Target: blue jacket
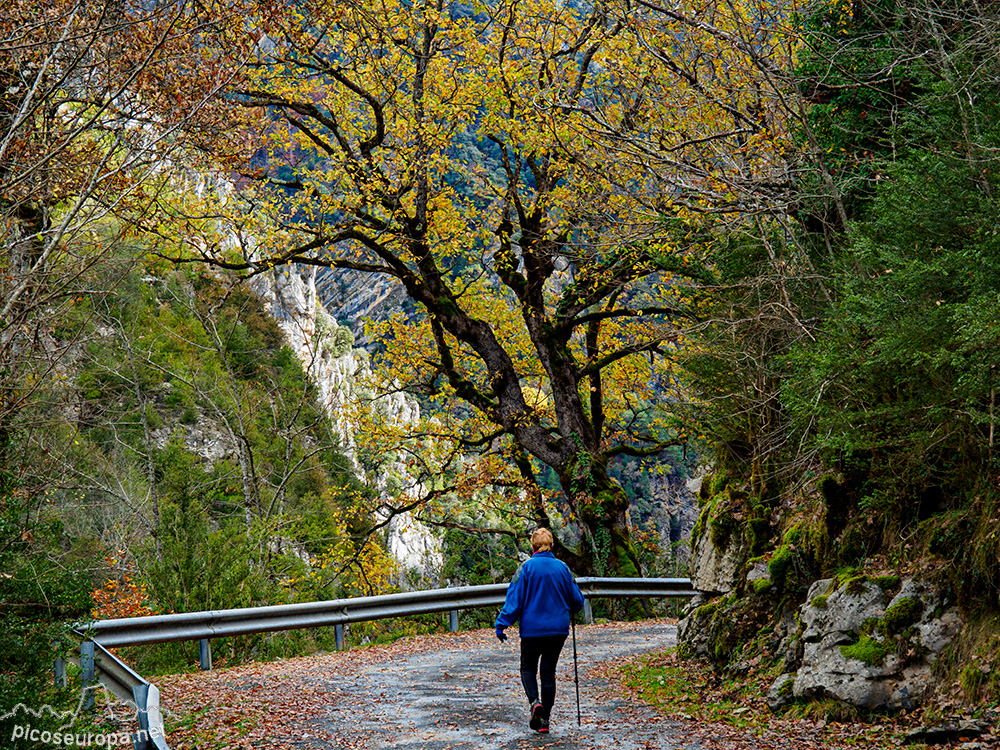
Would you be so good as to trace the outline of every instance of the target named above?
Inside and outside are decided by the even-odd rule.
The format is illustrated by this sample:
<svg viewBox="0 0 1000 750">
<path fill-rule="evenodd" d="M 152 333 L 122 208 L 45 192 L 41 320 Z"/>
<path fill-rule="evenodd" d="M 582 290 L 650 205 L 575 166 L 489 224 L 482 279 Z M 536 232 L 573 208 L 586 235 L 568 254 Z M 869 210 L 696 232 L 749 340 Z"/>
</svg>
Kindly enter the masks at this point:
<svg viewBox="0 0 1000 750">
<path fill-rule="evenodd" d="M 520 637 L 539 637 L 561 635 L 568 635 L 570 627 L 570 612 L 578 612 L 584 606 L 584 598 L 567 565 L 553 556 L 550 551 L 536 553 L 522 565 L 507 590 L 505 603 L 496 621 L 496 628 L 506 628 L 520 620 Z"/>
</svg>

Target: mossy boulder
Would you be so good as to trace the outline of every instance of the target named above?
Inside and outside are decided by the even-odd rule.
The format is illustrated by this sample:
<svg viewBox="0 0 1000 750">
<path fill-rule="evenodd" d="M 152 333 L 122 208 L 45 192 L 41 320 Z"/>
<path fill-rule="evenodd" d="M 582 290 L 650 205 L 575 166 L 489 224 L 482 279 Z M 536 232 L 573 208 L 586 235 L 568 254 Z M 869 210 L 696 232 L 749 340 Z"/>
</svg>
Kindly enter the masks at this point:
<svg viewBox="0 0 1000 750">
<path fill-rule="evenodd" d="M 690 575 L 695 589 L 714 595 L 725 594 L 734 590 L 741 584 L 746 561 L 749 556 L 749 547 L 740 527 L 725 506 L 717 502 L 706 504 L 702 511 L 695 533 L 692 537 L 692 552 L 690 566 Z"/>
<path fill-rule="evenodd" d="M 733 593 L 708 599 L 705 595 L 700 595 L 693 600 L 687 611 L 687 616 L 678 624 L 678 638 L 681 654 L 688 658 L 698 657 L 705 658 L 721 671 L 725 671 L 733 660 L 737 658 L 745 645 L 756 638 L 766 627 L 767 612 L 755 604 L 751 597 L 739 596 Z"/>
<path fill-rule="evenodd" d="M 946 596 L 930 584 L 894 576 L 873 576 L 855 574 L 836 579 L 823 579 L 813 584 L 800 611 L 803 647 L 802 658 L 794 677 L 793 694 L 798 701 L 831 697 L 860 708 L 877 709 L 909 709 L 914 707 L 933 685 L 931 670 L 938 656 L 958 631 L 960 623 L 955 610 L 945 606 Z M 776 705 L 787 701 L 787 697 L 775 692 L 771 697 Z"/>
</svg>

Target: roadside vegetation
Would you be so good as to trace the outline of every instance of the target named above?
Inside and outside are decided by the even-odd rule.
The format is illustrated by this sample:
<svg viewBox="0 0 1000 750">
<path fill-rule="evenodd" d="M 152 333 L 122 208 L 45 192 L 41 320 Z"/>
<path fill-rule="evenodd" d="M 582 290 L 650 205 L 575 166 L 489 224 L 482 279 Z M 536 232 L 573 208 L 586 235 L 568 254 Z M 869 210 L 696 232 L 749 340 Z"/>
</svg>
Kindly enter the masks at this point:
<svg viewBox="0 0 1000 750">
<path fill-rule="evenodd" d="M 604 670 L 636 699 L 655 707 L 657 711 L 678 722 L 680 733 L 695 737 L 703 737 L 732 750 L 764 743 L 769 747 L 886 750 L 903 746 L 921 750 L 935 746 L 910 735 L 921 728 L 944 723 L 940 707 L 926 706 L 911 712 L 877 712 L 860 710 L 833 699 L 794 705 L 776 713 L 769 708 L 764 697 L 778 671 L 768 667 L 766 659 L 751 660 L 745 670 L 722 676 L 708 665 L 680 658 L 675 649 L 646 656 Z M 998 705 L 968 705 L 958 714 L 965 720 L 980 720 L 992 728 L 1000 712 Z M 968 734 L 963 741 L 983 743 L 979 747 L 993 747 L 997 740 L 995 728 L 982 733 Z M 947 741 L 962 742 L 960 732 L 955 732 Z M 950 718 L 956 717 L 952 706 Z"/>
</svg>

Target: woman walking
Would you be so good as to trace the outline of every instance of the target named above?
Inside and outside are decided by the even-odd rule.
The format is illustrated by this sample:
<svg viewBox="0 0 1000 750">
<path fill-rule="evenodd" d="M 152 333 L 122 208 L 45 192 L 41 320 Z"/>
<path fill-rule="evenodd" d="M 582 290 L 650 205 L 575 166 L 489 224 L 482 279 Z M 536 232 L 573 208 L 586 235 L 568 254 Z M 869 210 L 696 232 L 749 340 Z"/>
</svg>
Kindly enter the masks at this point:
<svg viewBox="0 0 1000 750">
<path fill-rule="evenodd" d="M 531 710 L 529 725 L 532 729 L 544 733 L 549 731 L 549 719 L 556 692 L 555 672 L 559 656 L 570 629 L 570 614 L 580 611 L 584 604 L 583 596 L 568 566 L 554 557 L 551 551 L 554 541 L 549 529 L 537 528 L 531 536 L 532 557 L 523 564 L 508 588 L 505 603 L 496 621 L 496 636 L 502 642 L 508 638 L 503 630 L 519 621 L 521 649 L 520 662 L 521 679 Z M 539 693 L 538 679 L 540 675 L 541 689 Z"/>
</svg>

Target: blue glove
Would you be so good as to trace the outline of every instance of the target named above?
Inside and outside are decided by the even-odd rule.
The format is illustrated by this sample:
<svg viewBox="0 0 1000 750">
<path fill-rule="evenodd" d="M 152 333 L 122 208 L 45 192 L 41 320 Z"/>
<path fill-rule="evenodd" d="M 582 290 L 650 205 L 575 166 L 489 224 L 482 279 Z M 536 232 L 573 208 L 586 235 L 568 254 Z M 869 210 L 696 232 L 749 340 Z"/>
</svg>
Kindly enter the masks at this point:
<svg viewBox="0 0 1000 750">
<path fill-rule="evenodd" d="M 501 642 L 505 642 L 508 638 L 504 631 L 504 627 L 498 626 L 496 628 L 496 635 L 497 639 Z"/>
</svg>

